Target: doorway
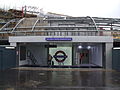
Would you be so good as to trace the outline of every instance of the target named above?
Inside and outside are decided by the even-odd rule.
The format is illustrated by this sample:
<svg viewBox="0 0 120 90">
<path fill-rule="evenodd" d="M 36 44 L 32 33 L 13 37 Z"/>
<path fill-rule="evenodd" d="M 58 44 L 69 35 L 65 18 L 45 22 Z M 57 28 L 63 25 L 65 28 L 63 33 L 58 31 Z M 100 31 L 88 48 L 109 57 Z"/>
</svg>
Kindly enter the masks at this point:
<svg viewBox="0 0 120 90">
<path fill-rule="evenodd" d="M 79 55 L 78 59 L 79 57 L 79 64 L 89 64 L 89 50 L 85 49 L 83 49 L 78 53 Z"/>
<path fill-rule="evenodd" d="M 103 51 L 102 44 L 97 44 L 89 43 L 91 44 L 87 43 L 82 43 L 81 45 L 77 44 L 74 44 L 73 49 L 73 65 L 75 66 L 90 67 L 103 67 L 103 62 L 102 61 L 103 55 Z"/>
</svg>

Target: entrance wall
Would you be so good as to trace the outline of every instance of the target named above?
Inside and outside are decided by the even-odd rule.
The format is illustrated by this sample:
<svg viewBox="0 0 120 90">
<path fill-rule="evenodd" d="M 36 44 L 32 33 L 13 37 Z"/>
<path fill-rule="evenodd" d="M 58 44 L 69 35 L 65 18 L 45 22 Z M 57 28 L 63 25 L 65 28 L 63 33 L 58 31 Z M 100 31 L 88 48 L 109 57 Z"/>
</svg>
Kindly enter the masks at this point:
<svg viewBox="0 0 120 90">
<path fill-rule="evenodd" d="M 102 59 L 103 55 L 102 57 L 102 52 L 103 48 L 102 50 L 102 44 L 94 46 L 91 48 L 91 63 L 93 63 L 94 64 L 102 67 L 103 63 L 102 65 Z"/>
<path fill-rule="evenodd" d="M 112 53 L 113 43 L 106 43 L 105 46 L 105 60 L 106 60 L 105 64 L 105 68 L 108 69 L 112 69 Z"/>
</svg>

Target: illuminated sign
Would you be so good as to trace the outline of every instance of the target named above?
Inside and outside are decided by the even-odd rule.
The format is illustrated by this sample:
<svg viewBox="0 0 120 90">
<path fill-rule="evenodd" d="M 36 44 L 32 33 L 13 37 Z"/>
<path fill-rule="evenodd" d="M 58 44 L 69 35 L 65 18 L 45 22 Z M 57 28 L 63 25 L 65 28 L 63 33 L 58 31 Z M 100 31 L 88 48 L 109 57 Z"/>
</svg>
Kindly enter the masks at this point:
<svg viewBox="0 0 120 90">
<path fill-rule="evenodd" d="M 72 41 L 72 38 L 45 38 L 46 41 Z"/>
<path fill-rule="evenodd" d="M 67 56 L 65 52 L 60 50 L 61 51 L 57 51 L 54 56 L 55 60 L 58 62 L 64 62 L 67 57 Z"/>
<path fill-rule="evenodd" d="M 64 46 L 59 44 L 56 48 L 49 48 L 49 54 L 51 54 L 52 58 L 53 56 L 52 60 L 54 63 L 54 65 L 58 65 L 58 66 L 62 65 L 66 66 L 64 65 L 72 65 L 72 48 L 73 47 L 69 46 L 64 45 Z"/>
</svg>

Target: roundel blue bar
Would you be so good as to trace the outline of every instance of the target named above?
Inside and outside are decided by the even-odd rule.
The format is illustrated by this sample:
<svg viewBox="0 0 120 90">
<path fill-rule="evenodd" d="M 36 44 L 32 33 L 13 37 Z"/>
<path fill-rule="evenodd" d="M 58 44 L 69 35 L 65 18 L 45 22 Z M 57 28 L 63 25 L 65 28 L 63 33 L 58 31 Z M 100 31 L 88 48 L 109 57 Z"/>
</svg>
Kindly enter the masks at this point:
<svg viewBox="0 0 120 90">
<path fill-rule="evenodd" d="M 72 41 L 72 38 L 45 38 L 46 41 Z"/>
</svg>

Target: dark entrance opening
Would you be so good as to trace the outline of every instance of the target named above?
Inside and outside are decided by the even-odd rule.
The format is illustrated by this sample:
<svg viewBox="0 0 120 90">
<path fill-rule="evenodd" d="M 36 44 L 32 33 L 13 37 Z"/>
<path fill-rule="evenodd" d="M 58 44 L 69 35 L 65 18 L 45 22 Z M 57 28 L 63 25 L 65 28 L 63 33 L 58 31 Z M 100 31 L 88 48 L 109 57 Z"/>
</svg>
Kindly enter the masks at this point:
<svg viewBox="0 0 120 90">
<path fill-rule="evenodd" d="M 89 50 L 85 49 L 82 49 L 80 53 L 79 51 L 79 61 L 80 59 L 79 64 L 89 64 Z"/>
<path fill-rule="evenodd" d="M 77 43 L 73 45 L 73 66 L 83 67 L 88 68 L 86 67 L 91 67 L 96 68 L 103 67 L 103 60 L 102 62 L 103 58 L 103 49 L 102 44 L 87 43 Z"/>
</svg>

